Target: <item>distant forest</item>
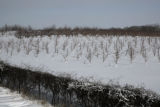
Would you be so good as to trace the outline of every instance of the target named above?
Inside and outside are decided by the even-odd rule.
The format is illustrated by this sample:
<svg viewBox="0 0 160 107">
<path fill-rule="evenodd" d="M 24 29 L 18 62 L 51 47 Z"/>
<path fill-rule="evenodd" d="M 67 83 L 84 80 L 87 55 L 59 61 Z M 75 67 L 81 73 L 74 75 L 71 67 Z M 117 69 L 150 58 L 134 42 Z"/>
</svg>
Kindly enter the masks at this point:
<svg viewBox="0 0 160 107">
<path fill-rule="evenodd" d="M 33 29 L 31 26 L 25 27 L 17 25 L 10 26 L 8 25 L 4 25 L 4 26 L 0 28 L 0 32 L 12 31 L 16 31 L 16 35 L 19 36 L 36 36 L 49 35 L 47 36 L 54 35 L 67 35 L 69 36 L 81 34 L 84 35 L 91 35 L 95 36 L 97 35 L 101 35 L 108 36 L 106 35 L 123 36 L 121 35 L 126 36 L 128 35 L 133 36 L 160 36 L 160 25 L 149 25 L 139 26 L 135 26 L 120 28 L 107 28 L 109 29 L 102 28 L 98 28 L 80 27 L 71 28 L 69 27 L 61 27 L 57 28 L 54 26 L 41 29 Z"/>
</svg>

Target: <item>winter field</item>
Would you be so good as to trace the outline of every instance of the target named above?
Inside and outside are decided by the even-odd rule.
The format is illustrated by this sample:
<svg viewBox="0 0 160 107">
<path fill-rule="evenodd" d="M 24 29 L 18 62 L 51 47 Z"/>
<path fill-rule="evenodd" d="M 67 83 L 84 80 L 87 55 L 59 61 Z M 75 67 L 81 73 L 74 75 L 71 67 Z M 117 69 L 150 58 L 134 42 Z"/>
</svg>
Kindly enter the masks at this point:
<svg viewBox="0 0 160 107">
<path fill-rule="evenodd" d="M 58 36 L 54 35 L 48 36 L 24 37 L 19 38 L 15 36 L 14 32 L 8 32 L 4 34 L 0 34 L 0 60 L 12 65 L 23 68 L 34 70 L 38 70 L 44 72 L 48 72 L 58 76 L 65 76 L 84 81 L 99 82 L 103 84 L 117 84 L 124 85 L 128 84 L 133 85 L 137 87 L 144 87 L 148 89 L 152 90 L 160 94 L 160 37 L 136 36 L 111 36 L 113 35 L 105 36 L 94 36 L 90 35 L 86 36 L 81 35 L 69 36 L 62 35 Z"/>
</svg>

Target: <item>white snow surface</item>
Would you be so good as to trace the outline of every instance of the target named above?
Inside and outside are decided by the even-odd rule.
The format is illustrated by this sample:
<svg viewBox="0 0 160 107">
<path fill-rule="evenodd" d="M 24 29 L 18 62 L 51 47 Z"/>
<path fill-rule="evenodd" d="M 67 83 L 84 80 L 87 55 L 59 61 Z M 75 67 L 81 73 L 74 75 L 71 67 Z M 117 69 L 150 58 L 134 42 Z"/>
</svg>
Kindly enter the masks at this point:
<svg viewBox="0 0 160 107">
<path fill-rule="evenodd" d="M 116 83 L 123 85 L 129 84 L 138 87 L 142 86 L 146 88 L 154 91 L 160 94 L 160 37 L 147 37 L 135 36 L 137 37 L 125 36 L 118 37 L 112 36 L 85 36 L 81 35 L 73 36 L 67 36 L 63 35 L 59 36 L 53 35 L 49 37 L 47 36 L 42 36 L 25 38 L 25 37 L 20 38 L 16 38 L 13 33 L 7 33 L 4 35 L 0 35 L 0 60 L 1 60 L 12 65 L 33 70 L 39 70 L 43 72 L 48 72 L 54 75 L 70 76 L 74 79 L 82 80 L 86 80 L 96 82 L 100 82 L 106 84 L 111 82 Z"/>
<path fill-rule="evenodd" d="M 0 107 L 43 107 L 43 106 L 39 104 L 34 101 L 28 100 L 22 97 L 20 97 L 22 96 L 14 92 L 10 92 L 10 90 L 2 87 L 0 87 Z"/>
</svg>

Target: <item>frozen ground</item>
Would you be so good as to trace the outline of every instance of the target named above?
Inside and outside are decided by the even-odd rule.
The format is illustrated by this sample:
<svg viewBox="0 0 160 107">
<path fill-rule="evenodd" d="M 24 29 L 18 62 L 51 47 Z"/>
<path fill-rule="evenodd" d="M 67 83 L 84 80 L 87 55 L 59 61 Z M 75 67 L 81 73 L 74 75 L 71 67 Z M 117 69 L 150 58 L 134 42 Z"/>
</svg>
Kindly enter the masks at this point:
<svg viewBox="0 0 160 107">
<path fill-rule="evenodd" d="M 49 37 L 45 36 L 41 37 L 20 38 L 16 38 L 13 33 L 8 33 L 0 36 L 0 60 L 15 66 L 32 69 L 39 70 L 43 72 L 49 72 L 55 75 L 71 76 L 71 77 L 76 79 L 93 81 L 105 83 L 118 83 L 122 85 L 129 84 L 139 87 L 143 86 L 147 89 L 150 89 L 160 94 L 160 37 L 139 37 L 141 36 L 133 37 L 129 36 L 125 37 L 125 36 L 121 37 L 107 36 L 85 36 L 81 35 L 75 36 L 54 36 Z"/>
<path fill-rule="evenodd" d="M 24 97 L 20 97 L 22 96 L 14 92 L 10 92 L 10 90 L 5 88 L 0 87 L 0 107 L 43 107 L 43 106 L 33 101 L 28 100 L 23 98 Z"/>
</svg>

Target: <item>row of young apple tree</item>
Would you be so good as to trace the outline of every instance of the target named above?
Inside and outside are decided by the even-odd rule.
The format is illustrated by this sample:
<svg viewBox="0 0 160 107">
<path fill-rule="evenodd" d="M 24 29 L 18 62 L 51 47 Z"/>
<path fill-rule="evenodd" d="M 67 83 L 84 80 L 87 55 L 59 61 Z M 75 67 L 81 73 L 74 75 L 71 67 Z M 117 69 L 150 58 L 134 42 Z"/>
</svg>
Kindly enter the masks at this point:
<svg viewBox="0 0 160 107">
<path fill-rule="evenodd" d="M 16 38 L 16 37 L 12 35 L 6 34 L 6 36 L 2 35 L 0 37 L 0 52 L 9 56 L 14 56 L 19 54 L 29 55 L 33 55 L 38 58 L 39 54 L 45 54 L 45 55 L 50 57 L 53 59 L 58 57 L 61 56 L 64 61 L 69 61 L 74 58 L 76 61 L 81 60 L 84 62 L 86 61 L 90 63 L 94 62 L 95 58 L 103 63 L 107 63 L 111 59 L 114 61 L 111 61 L 117 64 L 122 59 L 127 58 L 130 63 L 141 57 L 146 62 L 154 57 L 156 58 L 153 58 L 160 62 L 160 37 L 133 37 L 129 36 L 125 37 L 126 36 L 120 37 L 115 37 L 111 35 L 106 37 L 104 36 L 82 36 L 84 35 L 76 36 L 69 36 L 69 37 L 65 35 L 59 36 L 53 35 L 49 37 L 48 36 L 38 37 L 32 37 L 26 38 L 24 37 L 20 38 Z"/>
</svg>

